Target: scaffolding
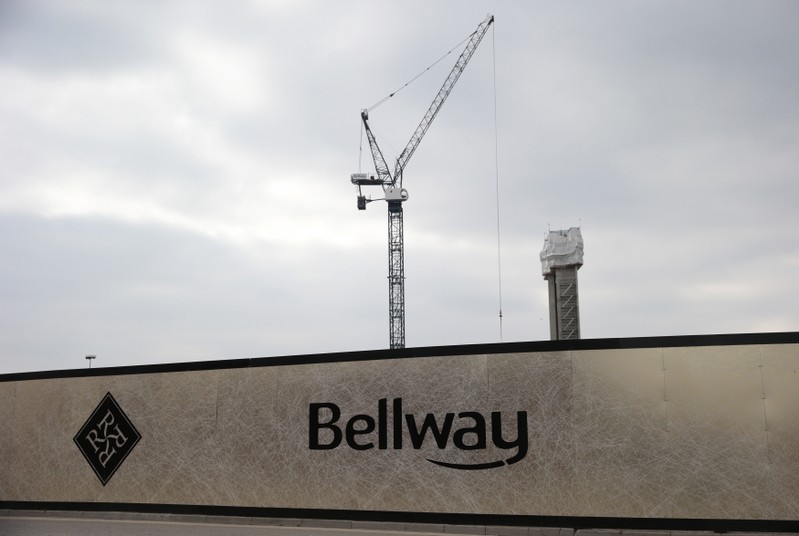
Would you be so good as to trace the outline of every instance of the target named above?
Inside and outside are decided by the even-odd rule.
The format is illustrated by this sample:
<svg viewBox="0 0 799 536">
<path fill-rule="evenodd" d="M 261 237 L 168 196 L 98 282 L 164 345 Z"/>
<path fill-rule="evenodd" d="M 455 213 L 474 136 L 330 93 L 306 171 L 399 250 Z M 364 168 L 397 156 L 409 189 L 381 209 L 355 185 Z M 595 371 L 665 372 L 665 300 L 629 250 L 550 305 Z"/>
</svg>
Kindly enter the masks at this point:
<svg viewBox="0 0 799 536">
<path fill-rule="evenodd" d="M 583 241 L 580 228 L 573 227 L 567 230 L 550 231 L 545 241 L 540 256 L 542 264 L 542 273 L 549 287 L 550 339 L 557 340 L 580 339 L 579 301 L 577 272 L 583 263 Z"/>
</svg>

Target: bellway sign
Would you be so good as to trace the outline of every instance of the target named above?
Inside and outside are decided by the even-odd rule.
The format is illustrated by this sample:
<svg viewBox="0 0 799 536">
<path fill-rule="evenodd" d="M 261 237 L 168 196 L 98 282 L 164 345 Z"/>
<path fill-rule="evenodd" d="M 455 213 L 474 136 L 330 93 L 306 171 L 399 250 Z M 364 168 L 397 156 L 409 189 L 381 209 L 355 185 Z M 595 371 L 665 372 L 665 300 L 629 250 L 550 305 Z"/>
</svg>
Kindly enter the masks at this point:
<svg viewBox="0 0 799 536">
<path fill-rule="evenodd" d="M 220 513 L 226 511 L 256 515 L 417 520 L 428 516 L 468 516 L 469 523 L 526 522 L 530 519 L 593 519 L 637 520 L 649 527 L 687 526 L 695 520 L 743 520 L 771 533 L 782 523 L 799 518 L 799 461 L 794 443 L 799 434 L 799 333 L 608 340 L 553 341 L 457 347 L 413 349 L 5 375 L 0 380 L 0 508 L 70 509 L 81 508 Z"/>
</svg>

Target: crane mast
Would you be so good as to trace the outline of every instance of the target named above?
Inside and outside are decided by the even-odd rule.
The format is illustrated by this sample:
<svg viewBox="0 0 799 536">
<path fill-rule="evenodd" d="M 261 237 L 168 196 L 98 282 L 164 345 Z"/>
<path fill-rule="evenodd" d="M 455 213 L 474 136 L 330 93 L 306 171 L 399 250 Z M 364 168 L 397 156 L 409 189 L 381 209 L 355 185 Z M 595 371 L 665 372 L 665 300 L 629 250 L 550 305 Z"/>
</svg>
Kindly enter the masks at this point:
<svg viewBox="0 0 799 536">
<path fill-rule="evenodd" d="M 379 147 L 369 124 L 368 110 L 362 110 L 361 117 L 375 167 L 375 174 L 356 173 L 351 175 L 351 182 L 358 186 L 357 206 L 359 210 L 365 210 L 367 202 L 373 201 L 364 196 L 361 189 L 365 186 L 381 186 L 388 205 L 388 264 L 390 349 L 405 348 L 404 248 L 403 227 L 403 202 L 408 199 L 408 191 L 402 187 L 403 172 L 408 163 L 490 26 L 494 21 L 494 17 L 489 15 L 470 36 L 463 51 L 405 147 L 396 160 L 393 176 L 389 171 L 389 167 Z"/>
</svg>

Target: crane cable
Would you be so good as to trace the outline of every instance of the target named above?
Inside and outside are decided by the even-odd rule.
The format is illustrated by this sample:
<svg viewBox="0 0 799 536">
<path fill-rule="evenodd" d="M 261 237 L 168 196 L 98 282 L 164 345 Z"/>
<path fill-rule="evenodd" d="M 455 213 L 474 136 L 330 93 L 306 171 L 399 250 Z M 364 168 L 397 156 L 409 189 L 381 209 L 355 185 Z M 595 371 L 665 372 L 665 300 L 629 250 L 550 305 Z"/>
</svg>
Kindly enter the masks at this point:
<svg viewBox="0 0 799 536">
<path fill-rule="evenodd" d="M 495 169 L 496 199 L 496 219 L 497 241 L 497 259 L 498 281 L 499 322 L 499 332 L 500 342 L 503 342 L 503 323 L 502 300 L 502 277 L 501 254 L 500 200 L 499 177 L 498 150 L 498 131 L 497 108 L 496 71 L 496 58 L 495 35 L 496 31 L 494 26 L 492 29 L 492 49 L 493 71 L 493 95 L 494 105 Z"/>
<path fill-rule="evenodd" d="M 477 32 L 473 32 L 465 38 L 433 63 L 402 86 L 379 101 L 367 109 L 367 112 L 370 112 L 390 99 L 395 96 L 395 95 L 415 81 L 456 50 L 474 35 Z"/>
<path fill-rule="evenodd" d="M 477 30 L 475 30 L 429 66 L 402 86 L 379 101 L 366 109 L 367 113 L 370 112 L 384 103 L 415 81 L 428 71 L 434 67 L 453 52 L 457 50 L 477 32 Z M 359 145 L 359 156 L 358 171 L 360 174 L 361 170 L 363 148 L 363 138 L 364 130 L 363 123 L 360 121 L 361 133 L 360 131 L 361 137 Z"/>
</svg>

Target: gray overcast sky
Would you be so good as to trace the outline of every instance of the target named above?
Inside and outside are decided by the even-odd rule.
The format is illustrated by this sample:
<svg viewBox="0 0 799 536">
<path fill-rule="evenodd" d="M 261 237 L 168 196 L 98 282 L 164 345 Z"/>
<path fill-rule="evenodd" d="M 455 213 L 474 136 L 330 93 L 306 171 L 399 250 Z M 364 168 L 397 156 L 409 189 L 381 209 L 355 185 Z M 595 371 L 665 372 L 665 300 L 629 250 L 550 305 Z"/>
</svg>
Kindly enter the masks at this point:
<svg viewBox="0 0 799 536">
<path fill-rule="evenodd" d="M 497 19 L 405 171 L 407 346 L 499 342 L 493 75 L 496 70 L 504 341 L 548 339 L 547 297 L 538 257 L 547 230 L 582 225 L 586 263 L 579 273 L 583 338 L 799 330 L 799 99 L 799 3 L 792 1 L 427 2 L 217 1 L 2 1 L 0 11 L 0 372 L 84 368 L 86 354 L 97 354 L 96 366 L 106 366 L 372 349 L 388 347 L 386 209 L 382 201 L 359 213 L 348 174 L 359 170 L 360 110 L 396 89 L 472 32 L 490 11 Z M 370 116 L 388 159 L 396 158 L 457 58 L 455 53 Z M 361 168 L 372 169 L 365 150 Z"/>
</svg>

